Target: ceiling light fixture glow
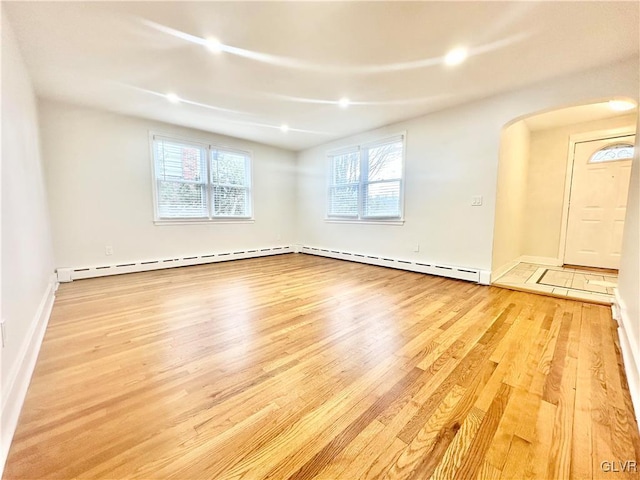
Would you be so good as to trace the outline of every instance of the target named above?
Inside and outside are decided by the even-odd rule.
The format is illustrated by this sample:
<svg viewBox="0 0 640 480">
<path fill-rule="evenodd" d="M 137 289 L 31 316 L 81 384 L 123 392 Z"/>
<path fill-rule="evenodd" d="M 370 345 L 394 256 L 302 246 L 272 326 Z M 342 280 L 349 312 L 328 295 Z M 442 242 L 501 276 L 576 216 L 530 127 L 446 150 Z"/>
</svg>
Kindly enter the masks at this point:
<svg viewBox="0 0 640 480">
<path fill-rule="evenodd" d="M 228 44 L 223 44 L 218 42 L 213 45 L 219 45 L 220 50 L 226 53 L 277 66 L 288 68 L 326 73 L 353 74 L 370 74 L 388 72 L 394 72 L 407 70 L 434 67 L 442 64 L 444 60 L 442 56 L 425 58 L 396 63 L 360 65 L 328 64 L 316 63 L 297 58 L 269 54 L 241 48 Z M 531 37 L 534 33 L 526 31 L 486 44 L 471 46 L 468 51 L 468 55 L 478 55 L 492 52 L 523 41 Z M 148 27 L 199 46 L 207 46 L 207 39 L 174 29 L 142 18 L 141 22 Z"/>
<path fill-rule="evenodd" d="M 281 125 L 280 129 L 283 133 L 287 133 L 289 130 L 289 129 L 288 125 L 284 124 L 282 125 Z"/>
<path fill-rule="evenodd" d="M 447 53 L 444 59 L 445 64 L 452 66 L 458 65 L 462 63 L 468 56 L 468 50 L 463 47 L 457 47 Z"/>
<path fill-rule="evenodd" d="M 609 107 L 613 110 L 618 111 L 625 111 L 630 110 L 636 107 L 636 105 L 634 102 L 627 100 L 611 100 L 607 103 L 609 103 Z"/>
<path fill-rule="evenodd" d="M 166 97 L 170 102 L 175 103 L 179 103 L 180 99 L 175 93 L 168 93 L 166 96 Z"/>
<path fill-rule="evenodd" d="M 206 45 L 207 49 L 213 53 L 220 53 L 222 50 L 222 44 L 218 39 L 214 38 L 207 38 L 206 41 Z"/>
<path fill-rule="evenodd" d="M 350 105 L 350 101 L 348 98 L 344 97 L 339 100 L 338 104 L 341 108 L 345 109 L 346 108 Z"/>
</svg>

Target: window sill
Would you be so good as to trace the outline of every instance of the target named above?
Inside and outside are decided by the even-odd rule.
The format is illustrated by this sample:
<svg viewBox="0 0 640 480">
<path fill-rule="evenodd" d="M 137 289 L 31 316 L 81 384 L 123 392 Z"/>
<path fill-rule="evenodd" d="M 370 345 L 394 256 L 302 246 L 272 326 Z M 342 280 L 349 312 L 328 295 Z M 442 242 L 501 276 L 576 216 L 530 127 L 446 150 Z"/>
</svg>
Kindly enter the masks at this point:
<svg viewBox="0 0 640 480">
<path fill-rule="evenodd" d="M 159 226 L 184 225 L 202 225 L 225 224 L 252 224 L 256 221 L 252 218 L 239 218 L 237 219 L 229 218 L 227 219 L 206 219 L 190 220 L 186 219 L 168 220 L 154 220 L 154 225 Z"/>
<path fill-rule="evenodd" d="M 359 224 L 382 225 L 392 225 L 399 226 L 404 225 L 404 219 L 382 220 L 366 220 L 346 219 L 324 218 L 325 223 L 350 224 Z"/>
</svg>

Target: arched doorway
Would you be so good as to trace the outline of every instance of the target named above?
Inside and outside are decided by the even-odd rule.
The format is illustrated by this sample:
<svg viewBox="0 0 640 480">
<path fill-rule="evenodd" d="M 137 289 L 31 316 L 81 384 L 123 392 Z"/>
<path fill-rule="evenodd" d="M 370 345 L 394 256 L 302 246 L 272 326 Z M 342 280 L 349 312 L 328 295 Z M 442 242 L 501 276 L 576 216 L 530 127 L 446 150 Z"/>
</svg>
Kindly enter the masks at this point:
<svg viewBox="0 0 640 480">
<path fill-rule="evenodd" d="M 626 111 L 613 110 L 611 102 L 605 101 L 532 115 L 514 122 L 503 129 L 498 177 L 492 270 L 492 283 L 503 287 L 602 303 L 611 303 L 616 282 L 626 203 L 626 198 L 637 117 L 635 103 Z"/>
</svg>

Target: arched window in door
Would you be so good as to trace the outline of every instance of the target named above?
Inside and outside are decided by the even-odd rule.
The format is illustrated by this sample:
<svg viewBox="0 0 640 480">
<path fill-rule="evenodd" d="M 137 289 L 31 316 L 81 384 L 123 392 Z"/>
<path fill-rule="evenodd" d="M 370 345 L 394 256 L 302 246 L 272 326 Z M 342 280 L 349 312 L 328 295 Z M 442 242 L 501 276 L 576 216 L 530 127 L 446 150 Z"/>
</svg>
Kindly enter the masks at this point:
<svg viewBox="0 0 640 480">
<path fill-rule="evenodd" d="M 609 145 L 595 152 L 590 158 L 588 163 L 599 163 L 624 160 L 633 158 L 634 152 L 634 146 L 631 144 L 621 143 L 617 144 Z"/>
</svg>

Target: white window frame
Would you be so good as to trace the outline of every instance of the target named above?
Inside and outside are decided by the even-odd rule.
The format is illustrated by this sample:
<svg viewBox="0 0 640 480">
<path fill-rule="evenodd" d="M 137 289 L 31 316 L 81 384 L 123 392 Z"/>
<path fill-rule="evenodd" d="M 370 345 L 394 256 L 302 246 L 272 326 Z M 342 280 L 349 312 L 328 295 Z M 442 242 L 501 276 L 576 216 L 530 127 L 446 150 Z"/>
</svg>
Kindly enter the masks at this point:
<svg viewBox="0 0 640 480">
<path fill-rule="evenodd" d="M 154 221 L 155 225 L 213 224 L 218 223 L 254 223 L 253 180 L 253 152 L 197 139 L 183 137 L 168 133 L 160 132 L 149 132 L 150 155 Z M 202 149 L 206 155 L 206 180 L 205 187 L 207 199 L 208 217 L 163 217 L 159 216 L 158 199 L 158 181 L 156 173 L 156 166 L 154 148 L 154 140 L 162 138 Z M 212 183 L 211 164 L 213 160 L 212 153 L 217 150 L 245 155 L 248 169 L 247 186 L 216 184 Z M 213 185 L 228 186 L 245 189 L 249 197 L 248 203 L 249 215 L 245 216 L 214 216 L 213 191 Z"/>
<path fill-rule="evenodd" d="M 325 223 L 349 223 L 372 224 L 403 225 L 404 221 L 405 173 L 406 143 L 406 131 L 397 134 L 381 137 L 374 140 L 337 149 L 327 152 L 327 194 Z M 358 215 L 347 215 L 331 214 L 331 191 L 337 186 L 333 184 L 333 157 L 357 151 L 359 155 L 359 178 L 357 183 L 340 185 L 341 186 L 358 185 Z M 391 179 L 368 181 L 368 155 L 364 154 L 369 148 L 388 143 L 395 140 L 402 140 L 401 175 L 400 179 Z M 399 216 L 368 216 L 364 214 L 365 201 L 364 194 L 367 184 L 399 182 Z"/>
</svg>

